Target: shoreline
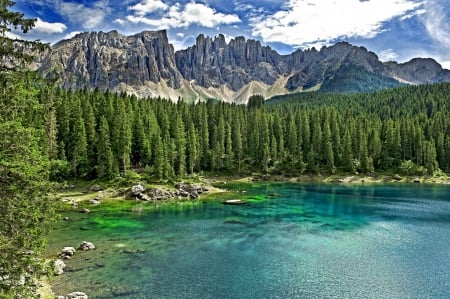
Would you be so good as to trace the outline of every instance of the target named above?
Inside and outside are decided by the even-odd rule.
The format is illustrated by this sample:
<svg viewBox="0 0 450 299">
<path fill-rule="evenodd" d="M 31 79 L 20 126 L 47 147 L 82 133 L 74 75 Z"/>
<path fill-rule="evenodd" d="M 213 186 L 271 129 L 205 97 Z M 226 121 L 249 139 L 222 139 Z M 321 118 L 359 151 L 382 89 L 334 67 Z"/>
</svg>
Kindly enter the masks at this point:
<svg viewBox="0 0 450 299">
<path fill-rule="evenodd" d="M 450 185 L 450 178 L 446 176 L 434 177 L 407 176 L 391 175 L 342 175 L 338 174 L 330 175 L 303 175 L 290 177 L 279 175 L 271 175 L 251 174 L 253 175 L 240 177 L 224 176 L 207 176 L 201 179 L 198 183 L 209 190 L 200 196 L 200 200 L 208 196 L 218 193 L 227 193 L 227 183 L 261 183 L 280 182 L 329 183 L 347 185 L 388 184 L 427 184 Z M 86 203 L 95 198 L 101 192 L 105 195 L 104 200 L 113 201 L 134 200 L 132 199 L 127 199 L 125 194 L 121 194 L 110 188 L 106 188 L 101 191 L 89 191 L 79 189 L 75 190 L 65 190 L 55 195 L 61 203 L 65 203 L 68 207 L 73 204 Z M 44 276 L 39 281 L 40 286 L 36 292 L 44 299 L 51 299 L 56 297 L 51 288 L 51 277 Z M 171 199 L 157 202 L 172 204 L 184 202 L 190 200 L 182 199 Z M 155 188 L 167 188 L 167 184 L 151 185 Z"/>
<path fill-rule="evenodd" d="M 435 177 L 415 176 L 385 175 L 387 174 L 367 175 L 357 174 L 353 175 L 343 174 L 335 174 L 331 175 L 304 175 L 289 177 L 281 175 L 255 175 L 238 178 L 232 178 L 228 180 L 231 182 L 240 182 L 244 183 L 261 182 L 296 182 L 319 183 L 357 184 L 384 184 L 388 183 L 411 184 L 427 184 L 450 185 L 450 177 L 444 176 Z M 222 180 L 227 181 L 226 176 Z"/>
</svg>

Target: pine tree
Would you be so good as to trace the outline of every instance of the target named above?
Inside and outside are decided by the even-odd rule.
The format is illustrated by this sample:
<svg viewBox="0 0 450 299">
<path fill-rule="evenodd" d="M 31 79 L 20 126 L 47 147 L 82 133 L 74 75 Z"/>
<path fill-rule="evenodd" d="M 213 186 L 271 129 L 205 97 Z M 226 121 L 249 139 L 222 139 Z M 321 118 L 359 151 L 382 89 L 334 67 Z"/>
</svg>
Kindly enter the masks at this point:
<svg viewBox="0 0 450 299">
<path fill-rule="evenodd" d="M 242 173 L 241 172 L 241 167 L 243 155 L 242 133 L 241 128 L 241 124 L 242 120 L 238 117 L 235 117 L 233 121 L 232 132 L 232 141 L 233 145 L 232 147 L 234 151 L 234 156 L 237 160 L 238 168 L 238 174 Z"/>
<path fill-rule="evenodd" d="M 105 116 L 102 116 L 100 120 L 99 133 L 97 144 L 98 153 L 97 158 L 97 164 L 96 168 L 97 172 L 97 176 L 101 178 L 111 178 L 113 175 L 113 154 L 111 149 L 110 140 L 109 126 Z"/>
<path fill-rule="evenodd" d="M 348 172 L 353 173 L 355 173 L 355 168 L 353 162 L 352 140 L 351 137 L 350 129 L 347 127 L 344 134 L 343 146 L 342 165 L 343 169 Z"/>
<path fill-rule="evenodd" d="M 186 153 L 187 157 L 187 164 L 188 170 L 190 174 L 193 174 L 198 165 L 199 159 L 199 142 L 197 132 L 194 126 L 194 124 L 191 119 L 188 124 L 187 143 Z"/>
<path fill-rule="evenodd" d="M 46 108 L 52 110 L 52 101 L 40 102 L 36 86 L 45 85 L 43 81 L 39 82 L 34 74 L 20 68 L 25 65 L 33 59 L 33 50 L 45 48 L 39 41 L 27 41 L 8 38 L 6 34 L 13 27 L 20 28 L 24 33 L 33 28 L 35 20 L 23 18 L 23 14 L 10 11 L 10 7 L 15 4 L 11 1 L 0 1 L 0 156 L 0 298 L 33 298 L 33 289 L 37 280 L 43 273 L 43 250 L 45 246 L 44 237 L 47 231 L 48 224 L 54 220 L 54 211 L 53 202 L 46 196 L 49 192 L 47 183 L 49 173 L 48 148 L 44 146 L 46 133 L 49 134 L 44 121 L 46 114 L 43 105 L 51 105 Z"/>
</svg>

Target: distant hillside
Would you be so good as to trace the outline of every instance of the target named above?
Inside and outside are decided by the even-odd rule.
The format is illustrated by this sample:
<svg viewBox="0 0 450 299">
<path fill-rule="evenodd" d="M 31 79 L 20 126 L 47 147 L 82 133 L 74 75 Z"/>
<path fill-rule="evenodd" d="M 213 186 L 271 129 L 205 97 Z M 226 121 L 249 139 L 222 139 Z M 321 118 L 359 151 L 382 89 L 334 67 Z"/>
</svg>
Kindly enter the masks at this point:
<svg viewBox="0 0 450 299">
<path fill-rule="evenodd" d="M 298 50 L 288 55 L 281 55 L 269 47 L 261 45 L 259 41 L 237 37 L 227 43 L 223 35 L 212 38 L 199 35 L 194 46 L 175 52 L 167 37 L 166 31 L 144 32 L 131 36 L 125 36 L 115 31 L 106 33 L 102 32 L 81 33 L 70 39 L 59 42 L 39 60 L 40 71 L 48 75 L 56 76 L 64 89 L 96 88 L 132 94 L 142 97 L 155 97 L 159 96 L 176 100 L 180 97 L 189 100 L 213 98 L 230 102 L 244 102 L 253 94 L 260 94 L 267 98 L 301 91 L 318 90 L 329 92 L 364 92 L 393 87 L 401 84 L 417 84 L 450 82 L 450 70 L 444 70 L 436 61 L 430 59 L 416 58 L 404 64 L 394 62 L 384 63 L 379 60 L 376 54 L 362 47 L 357 47 L 345 42 L 341 42 L 321 49 Z"/>
</svg>

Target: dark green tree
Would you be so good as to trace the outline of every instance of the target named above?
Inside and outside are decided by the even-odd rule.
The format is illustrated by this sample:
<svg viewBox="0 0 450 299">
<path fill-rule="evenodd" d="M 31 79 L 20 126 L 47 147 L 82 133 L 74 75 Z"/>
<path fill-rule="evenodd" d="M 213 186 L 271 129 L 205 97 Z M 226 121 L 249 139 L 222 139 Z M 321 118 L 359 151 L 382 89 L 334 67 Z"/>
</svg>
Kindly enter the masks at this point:
<svg viewBox="0 0 450 299">
<path fill-rule="evenodd" d="M 0 1 L 0 165 L 0 298 L 31 298 L 36 295 L 31 291 L 37 279 L 43 272 L 43 260 L 42 255 L 45 243 L 44 237 L 49 223 L 54 219 L 54 210 L 52 201 L 47 197 L 48 189 L 49 151 L 45 143 L 49 128 L 45 127 L 46 112 L 54 108 L 47 106 L 53 104 L 39 95 L 38 86 L 46 85 L 33 74 L 21 68 L 33 59 L 32 52 L 46 47 L 42 43 L 8 38 L 7 33 L 13 28 L 19 28 L 24 33 L 33 28 L 35 20 L 25 19 L 21 13 L 11 12 L 12 1 Z"/>
</svg>

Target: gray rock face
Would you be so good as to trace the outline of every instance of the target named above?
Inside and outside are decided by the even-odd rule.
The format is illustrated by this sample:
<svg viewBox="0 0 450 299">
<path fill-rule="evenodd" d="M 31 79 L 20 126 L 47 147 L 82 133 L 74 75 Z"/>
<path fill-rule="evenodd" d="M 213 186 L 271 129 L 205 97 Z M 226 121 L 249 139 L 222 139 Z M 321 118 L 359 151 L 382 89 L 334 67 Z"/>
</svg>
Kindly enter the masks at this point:
<svg viewBox="0 0 450 299">
<path fill-rule="evenodd" d="M 197 87 L 218 89 L 226 86 L 235 92 L 254 81 L 262 83 L 269 87 L 282 78 L 288 78 L 284 87 L 289 91 L 302 90 L 317 86 L 328 78 L 332 78 L 342 66 L 357 66 L 371 72 L 413 84 L 450 82 L 450 70 L 444 70 L 435 60 L 418 58 L 406 63 L 400 64 L 394 62 L 382 63 L 375 54 L 362 47 L 357 47 L 345 42 L 341 42 L 329 47 L 323 47 L 319 51 L 313 48 L 305 51 L 299 50 L 287 55 L 281 55 L 269 47 L 261 45 L 259 41 L 237 37 L 226 43 L 224 35 L 219 35 L 214 38 L 207 37 L 201 34 L 197 37 L 195 45 L 183 50 L 175 52 L 167 37 L 166 30 L 152 32 L 147 31 L 131 36 L 120 35 L 117 31 L 82 33 L 69 40 L 64 40 L 54 45 L 51 50 L 37 60 L 43 73 L 59 78 L 63 89 L 96 88 L 103 90 L 127 91 L 129 87 L 138 88 L 145 95 L 155 95 L 155 89 L 148 82 L 166 85 L 169 90 L 163 88 L 167 94 L 177 94 L 177 90 L 187 87 L 183 82 L 190 84 L 191 92 Z"/>
<path fill-rule="evenodd" d="M 450 71 L 442 68 L 435 60 L 428 58 L 414 58 L 408 62 L 400 64 L 393 62 L 386 63 L 386 72 L 389 76 L 394 77 L 400 78 L 408 82 L 415 84 L 433 83 L 450 82 Z"/>
<path fill-rule="evenodd" d="M 287 68 L 282 60 L 280 55 L 269 47 L 262 46 L 259 41 L 251 40 L 246 41 L 244 37 L 238 37 L 232 40 L 227 44 L 223 35 L 219 35 L 213 39 L 202 34 L 197 37 L 196 44 L 188 49 L 176 52 L 175 57 L 177 67 L 185 79 L 190 81 L 194 79 L 196 83 L 204 87 L 219 87 L 223 85 L 228 85 L 232 90 L 236 91 L 246 84 L 252 81 L 259 81 L 270 85 L 274 83 L 282 73 L 286 72 Z"/>
<path fill-rule="evenodd" d="M 41 70 L 49 70 L 54 68 L 57 76 L 61 79 L 63 88 L 69 89 L 97 87 L 102 90 L 113 89 L 121 83 L 128 85 L 143 85 L 147 81 L 155 82 L 166 81 L 168 86 L 175 89 L 179 87 L 181 76 L 174 63 L 174 51 L 173 46 L 169 44 L 166 32 L 162 31 L 151 32 L 147 31 L 131 36 L 123 36 L 116 31 L 112 31 L 107 33 L 101 32 L 82 33 L 69 40 L 64 40 L 54 45 L 51 50 L 42 61 Z"/>
</svg>

